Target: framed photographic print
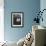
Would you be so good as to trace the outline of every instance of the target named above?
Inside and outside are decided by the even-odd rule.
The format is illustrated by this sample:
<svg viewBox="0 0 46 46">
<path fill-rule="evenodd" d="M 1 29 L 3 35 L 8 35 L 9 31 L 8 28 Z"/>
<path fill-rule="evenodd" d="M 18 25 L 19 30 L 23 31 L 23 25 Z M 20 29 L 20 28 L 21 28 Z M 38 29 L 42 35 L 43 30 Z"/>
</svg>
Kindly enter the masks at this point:
<svg viewBox="0 0 46 46">
<path fill-rule="evenodd" d="M 24 13 L 22 12 L 11 12 L 11 27 L 23 27 L 24 25 Z"/>
</svg>

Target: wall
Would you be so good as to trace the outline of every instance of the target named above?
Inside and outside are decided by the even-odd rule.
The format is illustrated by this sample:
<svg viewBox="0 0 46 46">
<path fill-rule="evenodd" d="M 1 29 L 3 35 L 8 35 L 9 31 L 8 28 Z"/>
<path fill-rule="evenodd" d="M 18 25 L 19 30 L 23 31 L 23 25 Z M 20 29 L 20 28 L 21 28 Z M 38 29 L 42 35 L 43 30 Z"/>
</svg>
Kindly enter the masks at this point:
<svg viewBox="0 0 46 46">
<path fill-rule="evenodd" d="M 5 26 L 4 31 L 5 40 L 10 41 L 17 41 L 21 38 L 25 36 L 29 31 L 31 31 L 32 26 L 32 22 L 34 18 L 35 16 L 36 18 L 36 16 L 35 12 L 38 12 L 40 8 L 40 0 L 4 0 L 4 28 Z M 12 28 L 11 25 L 11 12 L 12 12 L 16 11 L 14 12 L 23 11 L 24 13 L 24 27 L 22 28 Z"/>
<path fill-rule="evenodd" d="M 41 25 L 46 27 L 46 19 L 45 21 L 46 17 L 46 10 L 44 11 L 42 16 L 44 20 L 43 19 L 43 23 L 41 20 L 40 25 Z M 40 7 L 41 11 L 44 9 L 46 9 L 46 0 L 41 0 L 40 3 Z"/>
</svg>

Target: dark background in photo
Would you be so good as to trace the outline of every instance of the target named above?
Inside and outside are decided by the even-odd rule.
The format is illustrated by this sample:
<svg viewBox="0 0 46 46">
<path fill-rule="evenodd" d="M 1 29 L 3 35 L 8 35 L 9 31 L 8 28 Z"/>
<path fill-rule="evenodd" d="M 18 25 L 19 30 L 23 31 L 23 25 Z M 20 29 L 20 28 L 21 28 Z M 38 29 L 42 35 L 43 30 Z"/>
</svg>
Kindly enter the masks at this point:
<svg viewBox="0 0 46 46">
<path fill-rule="evenodd" d="M 19 15 L 14 15 L 13 18 L 13 25 L 21 25 L 21 16 Z"/>
</svg>

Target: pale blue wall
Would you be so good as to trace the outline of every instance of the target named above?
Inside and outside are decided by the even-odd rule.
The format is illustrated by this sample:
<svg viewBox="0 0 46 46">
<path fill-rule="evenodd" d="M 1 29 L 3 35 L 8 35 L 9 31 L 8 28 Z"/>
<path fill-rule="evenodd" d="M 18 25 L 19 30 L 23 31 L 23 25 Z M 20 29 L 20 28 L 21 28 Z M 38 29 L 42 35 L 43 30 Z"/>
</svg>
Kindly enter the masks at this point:
<svg viewBox="0 0 46 46">
<path fill-rule="evenodd" d="M 43 23 L 41 20 L 40 25 L 41 25 L 46 27 L 46 10 L 43 12 L 42 18 L 43 16 Z M 43 11 L 41 10 L 46 9 L 46 4 L 46 0 L 41 0 L 40 3 L 40 10 Z"/>
<path fill-rule="evenodd" d="M 5 30 L 4 37 L 5 35 L 5 40 L 10 41 L 17 41 L 21 38 L 25 36 L 30 30 L 31 32 L 32 25 L 32 21 L 35 16 L 36 16 L 35 12 L 39 11 L 37 10 L 40 9 L 40 0 L 4 0 L 4 25 L 5 29 L 3 30 Z M 23 11 L 24 13 L 24 27 L 22 28 L 12 28 L 11 25 L 11 12 L 13 11 L 17 12 L 15 11 Z"/>
</svg>

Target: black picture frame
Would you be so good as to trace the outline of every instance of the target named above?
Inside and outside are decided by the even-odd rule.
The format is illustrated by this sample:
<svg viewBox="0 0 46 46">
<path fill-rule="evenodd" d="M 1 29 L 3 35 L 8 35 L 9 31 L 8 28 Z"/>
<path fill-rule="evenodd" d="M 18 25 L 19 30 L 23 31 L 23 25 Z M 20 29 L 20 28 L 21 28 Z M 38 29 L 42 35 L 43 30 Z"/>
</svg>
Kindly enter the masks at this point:
<svg viewBox="0 0 46 46">
<path fill-rule="evenodd" d="M 20 27 L 24 27 L 24 12 L 11 12 L 11 27 L 16 28 Z"/>
</svg>

